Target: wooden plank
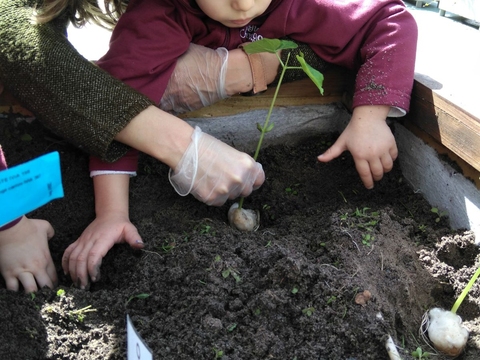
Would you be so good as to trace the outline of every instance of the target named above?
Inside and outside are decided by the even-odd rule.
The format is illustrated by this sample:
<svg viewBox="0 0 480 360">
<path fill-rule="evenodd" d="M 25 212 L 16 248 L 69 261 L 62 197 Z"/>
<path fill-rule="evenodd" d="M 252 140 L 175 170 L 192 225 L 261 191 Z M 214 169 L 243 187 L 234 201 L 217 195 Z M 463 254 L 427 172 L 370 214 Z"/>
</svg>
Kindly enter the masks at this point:
<svg viewBox="0 0 480 360">
<path fill-rule="evenodd" d="M 431 136 L 437 141 L 469 164 L 480 172 L 480 119 L 465 111 L 450 101 L 437 94 L 434 90 L 418 81 L 415 80 L 409 114 L 405 118 L 406 123 L 410 122 L 424 131 Z"/>
<path fill-rule="evenodd" d="M 354 80 L 354 75 L 347 69 L 335 66 L 331 66 L 324 73 L 324 95 L 322 96 L 314 84 L 308 79 L 304 79 L 288 83 L 282 84 L 277 97 L 275 106 L 296 106 L 322 104 L 329 104 L 337 102 L 348 102 L 346 94 L 353 86 Z M 275 91 L 276 87 L 270 87 L 267 91 L 261 94 L 253 96 L 248 96 L 236 95 L 205 108 L 179 115 L 183 118 L 196 118 L 226 116 L 258 109 L 268 109 Z"/>
</svg>

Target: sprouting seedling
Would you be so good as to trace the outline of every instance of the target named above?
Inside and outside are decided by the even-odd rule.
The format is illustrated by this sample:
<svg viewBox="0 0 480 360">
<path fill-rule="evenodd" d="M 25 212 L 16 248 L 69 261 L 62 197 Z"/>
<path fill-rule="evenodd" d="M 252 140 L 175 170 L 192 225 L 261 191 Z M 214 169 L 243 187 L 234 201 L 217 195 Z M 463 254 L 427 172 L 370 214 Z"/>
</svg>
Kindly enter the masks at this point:
<svg viewBox="0 0 480 360">
<path fill-rule="evenodd" d="M 71 311 L 70 310 L 67 314 L 71 320 L 75 320 L 75 319 L 80 322 L 83 322 L 86 315 L 86 313 L 92 312 L 96 312 L 98 310 L 92 308 L 92 305 L 89 305 L 85 307 L 77 310 Z"/>
<path fill-rule="evenodd" d="M 441 211 L 437 208 L 436 207 L 432 207 L 431 210 L 431 212 L 436 214 L 437 215 L 437 219 L 436 217 L 435 222 L 440 222 L 441 218 L 446 215 L 447 215 L 447 212 Z"/>
<path fill-rule="evenodd" d="M 468 339 L 469 333 L 467 329 L 462 324 L 462 319 L 456 313 L 462 303 L 480 274 L 480 268 L 479 266 L 468 283 L 452 307 L 450 311 L 439 308 L 434 308 L 425 313 L 422 320 L 422 324 L 420 330 L 422 337 L 428 332 L 428 338 L 437 350 L 445 354 L 456 357 L 461 354 L 465 347 Z"/>
<path fill-rule="evenodd" d="M 140 293 L 142 294 L 131 295 L 126 302 L 125 305 L 127 305 L 134 299 L 145 299 L 149 297 L 151 295 L 146 293 Z"/>
<path fill-rule="evenodd" d="M 265 135 L 273 129 L 274 123 L 270 121 L 271 116 L 282 82 L 285 74 L 287 70 L 303 70 L 317 87 L 322 95 L 324 94 L 323 85 L 324 75 L 312 67 L 305 61 L 303 53 L 295 57 L 301 66 L 292 66 L 288 65 L 290 57 L 290 51 L 287 55 L 286 60 L 284 63 L 278 53 L 284 50 L 294 49 L 298 47 L 296 43 L 288 40 L 270 39 L 265 38 L 243 46 L 245 53 L 251 54 L 267 52 L 276 54 L 282 68 L 276 88 L 265 120 L 263 125 L 257 123 L 257 128 L 260 132 L 260 137 L 254 154 L 252 159 L 257 160 Z M 243 209 L 243 203 L 244 199 L 242 196 L 238 203 L 234 203 L 230 209 L 228 216 L 230 224 L 240 230 L 247 231 L 257 230 L 259 223 L 259 212 L 257 211 Z"/>
<path fill-rule="evenodd" d="M 428 352 L 424 352 L 421 347 L 416 347 L 418 348 L 414 351 L 413 351 L 411 355 L 415 358 L 421 360 L 430 358 L 430 353 Z"/>
</svg>

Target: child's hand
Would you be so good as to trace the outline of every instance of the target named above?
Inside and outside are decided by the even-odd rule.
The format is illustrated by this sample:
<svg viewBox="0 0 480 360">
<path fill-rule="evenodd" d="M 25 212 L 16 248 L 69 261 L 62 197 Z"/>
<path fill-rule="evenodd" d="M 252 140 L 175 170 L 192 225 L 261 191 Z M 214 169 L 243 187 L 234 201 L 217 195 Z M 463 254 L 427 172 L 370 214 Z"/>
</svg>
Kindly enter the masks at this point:
<svg viewBox="0 0 480 360">
<path fill-rule="evenodd" d="M 132 248 L 141 249 L 144 245 L 136 228 L 123 213 L 110 212 L 97 218 L 85 229 L 80 237 L 65 250 L 62 260 L 62 266 L 65 273 L 70 275 L 73 282 L 78 286 L 83 289 L 87 288 L 89 284 L 89 277 L 94 282 L 100 280 L 100 268 L 103 258 L 112 247 L 115 244 L 127 242 Z"/>
<path fill-rule="evenodd" d="M 37 291 L 40 288 L 47 286 L 53 289 L 57 284 L 57 276 L 56 271 L 48 246 L 48 240 L 54 236 L 54 230 L 50 223 L 44 220 L 30 219 L 24 216 L 16 225 L 6 230 L 0 232 L 0 271 L 5 280 L 7 289 L 15 291 L 18 291 L 21 283 L 26 293 Z"/>
<path fill-rule="evenodd" d="M 337 140 L 324 154 L 318 156 L 318 160 L 322 162 L 327 162 L 339 156 L 346 150 L 350 151 L 356 164 L 356 168 L 365 187 L 368 189 L 374 188 L 374 181 L 378 181 L 382 179 L 384 173 L 389 172 L 393 167 L 393 163 L 398 155 L 398 151 L 394 137 L 390 129 L 386 123 L 386 119 L 390 106 L 361 106 L 354 109 L 351 121 Z"/>
</svg>

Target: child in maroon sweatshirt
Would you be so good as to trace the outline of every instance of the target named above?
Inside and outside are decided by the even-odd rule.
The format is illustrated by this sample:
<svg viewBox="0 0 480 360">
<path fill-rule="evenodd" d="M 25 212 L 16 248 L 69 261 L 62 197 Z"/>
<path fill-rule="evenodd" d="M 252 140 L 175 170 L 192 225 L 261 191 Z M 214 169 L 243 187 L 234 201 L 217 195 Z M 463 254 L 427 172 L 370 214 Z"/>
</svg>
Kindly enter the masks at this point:
<svg viewBox="0 0 480 360">
<path fill-rule="evenodd" d="M 229 53 L 237 50 L 240 44 L 264 38 L 288 38 L 307 44 L 317 56 L 328 62 L 349 68 L 357 73 L 351 121 L 334 144 L 324 153 L 317 157 L 318 161 L 329 162 L 347 150 L 351 153 L 358 173 L 366 188 L 370 189 L 392 168 L 399 151 L 385 118 L 402 116 L 409 110 L 410 96 L 413 83 L 417 36 L 417 25 L 401 0 L 194 0 L 130 0 L 127 10 L 121 17 L 112 34 L 109 51 L 98 62 L 99 66 L 147 96 L 159 106 L 178 60 L 193 44 Z M 94 158 L 91 162 L 91 174 L 94 178 L 97 217 L 77 241 L 68 248 L 63 259 L 63 266 L 76 282 L 87 285 L 89 275 L 95 281 L 103 255 L 118 241 L 141 242 L 139 234 L 130 222 L 128 212 L 128 178 L 136 172 L 136 154 L 112 164 L 106 164 Z M 200 174 L 202 179 L 219 193 L 215 186 L 216 178 L 210 178 L 209 173 L 220 173 L 231 170 L 215 159 L 222 156 L 223 148 L 211 150 L 209 146 L 194 145 L 202 134 L 198 128 L 192 135 L 192 142 L 185 154 L 192 148 L 194 155 L 181 163 L 189 165 L 186 169 L 180 165 L 172 171 L 171 183 L 182 196 L 195 191 L 196 181 L 177 184 L 173 180 L 186 173 L 187 179 L 199 177 L 195 167 L 200 157 L 211 159 L 211 169 Z M 209 193 L 197 198 L 210 205 L 221 205 L 228 199 L 217 196 L 209 202 Z M 172 139 L 182 135 L 174 131 L 169 134 Z M 251 192 L 253 180 L 244 181 Z M 261 185 L 263 178 L 255 184 Z M 204 153 L 197 148 L 206 149 Z"/>
</svg>

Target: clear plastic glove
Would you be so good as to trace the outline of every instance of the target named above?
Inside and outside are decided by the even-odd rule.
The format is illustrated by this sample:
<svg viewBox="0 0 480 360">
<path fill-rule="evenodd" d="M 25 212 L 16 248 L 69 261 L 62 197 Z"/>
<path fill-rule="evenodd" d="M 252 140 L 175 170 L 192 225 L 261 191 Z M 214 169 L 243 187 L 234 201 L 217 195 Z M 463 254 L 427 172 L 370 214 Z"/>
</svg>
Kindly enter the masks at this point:
<svg viewBox="0 0 480 360">
<path fill-rule="evenodd" d="M 7 289 L 15 291 L 19 290 L 21 284 L 26 293 L 33 292 L 45 286 L 52 288 L 57 285 L 57 276 L 56 269 L 51 256 L 48 245 L 48 240 L 52 238 L 54 234 L 54 230 L 48 221 L 36 219 L 30 219 L 24 216 L 18 224 L 6 230 L 0 232 L 0 271 L 5 280 Z"/>
<path fill-rule="evenodd" d="M 212 104 L 218 101 L 228 97 L 225 87 L 225 81 L 227 69 L 228 55 L 228 51 L 225 47 L 214 50 L 200 45 L 190 44 L 188 51 L 178 59 L 175 69 L 170 79 L 165 92 L 160 102 L 160 109 L 167 111 L 173 111 L 177 113 L 181 113 L 198 109 Z"/>
<path fill-rule="evenodd" d="M 208 205 L 221 206 L 229 199 L 234 199 L 240 196 L 248 196 L 252 191 L 257 189 L 263 184 L 265 177 L 261 164 L 255 161 L 252 157 L 233 148 L 213 137 L 203 132 L 197 126 L 192 135 L 192 141 L 174 171 L 170 169 L 169 176 L 170 182 L 180 196 L 191 194 L 196 198 Z"/>
</svg>

